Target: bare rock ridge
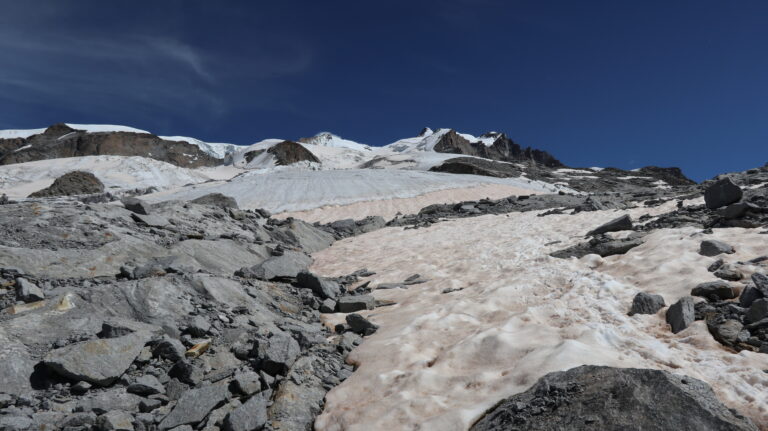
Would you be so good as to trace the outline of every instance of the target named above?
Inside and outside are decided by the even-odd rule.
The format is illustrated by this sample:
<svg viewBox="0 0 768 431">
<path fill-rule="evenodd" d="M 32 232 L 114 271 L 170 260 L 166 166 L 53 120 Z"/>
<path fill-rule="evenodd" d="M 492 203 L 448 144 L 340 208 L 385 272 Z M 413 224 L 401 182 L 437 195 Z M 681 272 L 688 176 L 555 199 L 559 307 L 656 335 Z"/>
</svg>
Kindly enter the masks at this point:
<svg viewBox="0 0 768 431">
<path fill-rule="evenodd" d="M 565 167 L 562 163 L 549 153 L 528 147 L 524 149 L 502 133 L 492 133 L 481 136 L 481 138 L 494 138 L 493 145 L 487 146 L 481 142 L 470 142 L 455 131 L 451 130 L 440 137 L 434 148 L 436 152 L 462 154 L 494 160 L 512 162 L 533 162 L 550 168 L 559 167 Z"/>
<path fill-rule="evenodd" d="M 41 160 L 60 158 L 101 155 L 140 156 L 151 158 L 183 167 L 192 168 L 221 165 L 222 161 L 202 151 L 198 146 L 185 142 L 168 141 L 148 133 L 138 133 L 118 131 L 112 132 L 89 132 L 73 129 L 65 124 L 57 124 L 47 128 L 43 133 L 34 135 L 27 138 L 0 139 L 0 165 L 19 163 Z"/>
</svg>

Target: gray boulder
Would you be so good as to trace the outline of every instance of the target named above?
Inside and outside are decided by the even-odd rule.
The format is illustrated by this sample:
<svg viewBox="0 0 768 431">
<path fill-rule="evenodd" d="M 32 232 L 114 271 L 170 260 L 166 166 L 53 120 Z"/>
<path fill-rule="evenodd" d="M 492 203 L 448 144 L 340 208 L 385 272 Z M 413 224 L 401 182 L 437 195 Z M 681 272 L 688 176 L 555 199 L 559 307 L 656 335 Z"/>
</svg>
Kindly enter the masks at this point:
<svg viewBox="0 0 768 431">
<path fill-rule="evenodd" d="M 164 393 L 165 389 L 161 382 L 154 376 L 148 374 L 139 377 L 131 384 L 127 388 L 127 392 L 145 396 Z"/>
<path fill-rule="evenodd" d="M 187 332 L 196 337 L 203 337 L 207 335 L 211 328 L 211 324 L 204 317 L 200 315 L 196 315 L 191 319 L 189 324 L 187 328 Z"/>
<path fill-rule="evenodd" d="M 153 356 L 172 361 L 179 361 L 185 357 L 186 349 L 182 343 L 178 340 L 167 336 L 164 336 L 155 346 L 153 350 Z"/>
<path fill-rule="evenodd" d="M 22 431 L 31 429 L 34 423 L 33 423 L 32 419 L 26 416 L 18 416 L 9 414 L 0 416 L 0 430 L 7 431 Z"/>
<path fill-rule="evenodd" d="M 265 280 L 271 280 L 291 278 L 295 278 L 298 274 L 307 270 L 312 263 L 312 259 L 304 253 L 292 251 L 285 251 L 281 256 L 273 256 L 261 263 L 252 267 L 239 270 L 236 275 L 246 278 L 253 278 Z"/>
<path fill-rule="evenodd" d="M 267 413 L 267 407 L 268 399 L 259 394 L 252 397 L 241 406 L 235 409 L 226 416 L 223 429 L 226 431 L 250 431 L 262 429 L 266 423 L 268 418 Z"/>
<path fill-rule="evenodd" d="M 251 395 L 261 390 L 261 381 L 260 376 L 257 372 L 251 371 L 248 371 L 235 375 L 232 386 L 239 392 L 244 395 Z"/>
<path fill-rule="evenodd" d="M 740 333 L 743 329 L 743 324 L 737 320 L 729 319 L 721 323 L 708 323 L 708 329 L 715 339 L 721 343 L 728 346 L 733 345 L 737 340 Z"/>
<path fill-rule="evenodd" d="M 738 269 L 729 264 L 727 264 L 722 266 L 714 272 L 715 276 L 721 279 L 731 281 L 737 281 L 742 280 L 743 276 L 742 272 Z"/>
<path fill-rule="evenodd" d="M 752 274 L 751 279 L 754 284 L 756 289 L 764 296 L 762 297 L 768 297 L 768 276 L 764 274 L 756 272 Z"/>
<path fill-rule="evenodd" d="M 141 200 L 134 197 L 126 197 L 121 200 L 125 208 L 130 211 L 137 214 L 145 215 L 149 215 L 151 212 L 151 204 Z"/>
<path fill-rule="evenodd" d="M 75 343 L 49 352 L 43 359 L 44 364 L 64 377 L 76 380 L 83 380 L 99 386 L 106 386 L 112 383 L 125 372 L 139 354 L 152 335 L 147 332 L 137 332 L 122 337 L 106 339 L 98 339 Z"/>
<path fill-rule="evenodd" d="M 717 300 L 732 299 L 737 297 L 739 292 L 726 281 L 718 280 L 716 281 L 701 283 L 692 289 L 691 294 L 693 296 L 703 297 L 712 300 Z"/>
<path fill-rule="evenodd" d="M 217 206 L 223 208 L 229 208 L 238 209 L 239 207 L 236 200 L 232 197 L 219 193 L 210 193 L 203 196 L 197 198 L 190 201 L 192 203 L 203 205 Z"/>
<path fill-rule="evenodd" d="M 743 289 L 739 298 L 739 305 L 742 307 L 747 308 L 751 306 L 756 300 L 763 298 L 763 294 L 753 285 L 748 285 Z"/>
<path fill-rule="evenodd" d="M 721 241 L 715 240 L 703 240 L 700 245 L 699 254 L 706 256 L 716 256 L 720 254 L 732 254 L 735 252 L 734 248 L 730 245 Z"/>
<path fill-rule="evenodd" d="M 611 232 L 626 230 L 632 230 L 633 224 L 629 215 L 623 215 L 604 224 L 594 229 L 586 234 L 586 236 L 590 236 L 595 235 Z"/>
<path fill-rule="evenodd" d="M 704 195 L 706 207 L 710 209 L 716 209 L 739 201 L 742 197 L 743 193 L 740 187 L 733 183 L 730 178 L 726 177 L 710 185 L 705 191 Z"/>
<path fill-rule="evenodd" d="M 757 427 L 748 419 L 729 409 L 721 403 L 707 384 L 699 380 L 658 370 L 602 367 L 598 366 L 581 366 L 567 371 L 550 373 L 539 379 L 534 386 L 524 392 L 505 399 L 487 412 L 471 427 L 470 431 L 518 431 L 593 430 L 666 430 L 689 431 L 713 430 L 728 431 L 756 431 Z"/>
<path fill-rule="evenodd" d="M 666 305 L 662 295 L 650 294 L 644 292 L 640 292 L 634 297 L 631 309 L 629 313 L 630 316 L 637 314 L 655 314 Z"/>
<path fill-rule="evenodd" d="M 297 275 L 297 284 L 301 287 L 311 289 L 316 296 L 325 299 L 333 299 L 338 297 L 341 293 L 341 288 L 337 282 L 327 278 L 321 277 L 307 271 L 303 271 Z"/>
<path fill-rule="evenodd" d="M 300 346 L 296 340 L 286 334 L 276 333 L 267 340 L 265 349 L 260 351 L 262 358 L 262 369 L 271 375 L 284 374 L 295 361 L 301 352 Z"/>
<path fill-rule="evenodd" d="M 337 304 L 338 311 L 342 313 L 350 313 L 363 310 L 374 310 L 376 303 L 375 298 L 371 295 L 357 295 L 353 296 L 344 296 L 338 299 Z"/>
<path fill-rule="evenodd" d="M 671 327 L 673 333 L 677 333 L 685 329 L 695 321 L 695 315 L 694 302 L 692 297 L 684 297 L 669 307 L 666 313 L 666 321 Z"/>
<path fill-rule="evenodd" d="M 20 277 L 15 279 L 16 287 L 16 292 L 17 298 L 25 302 L 32 302 L 39 301 L 45 298 L 43 291 L 35 284 L 24 278 Z"/>
<path fill-rule="evenodd" d="M 143 224 L 150 227 L 162 228 L 170 224 L 167 218 L 157 215 L 145 215 L 135 213 L 131 214 L 132 219 L 138 223 Z"/>
<path fill-rule="evenodd" d="M 226 385 L 222 384 L 214 384 L 187 391 L 179 398 L 175 407 L 160 423 L 158 427 L 161 430 L 167 430 L 182 425 L 191 425 L 199 423 L 207 416 L 210 411 L 224 403 L 230 395 Z"/>
<path fill-rule="evenodd" d="M 379 327 L 375 324 L 371 322 L 367 319 L 356 313 L 346 315 L 346 321 L 352 331 L 358 334 L 366 336 L 370 335 L 376 332 Z"/>
<path fill-rule="evenodd" d="M 744 317 L 745 322 L 748 323 L 756 322 L 763 319 L 768 318 L 768 299 L 762 298 L 754 301 L 749 308 L 746 313 Z"/>
<path fill-rule="evenodd" d="M 328 298 L 323 301 L 320 305 L 319 311 L 322 313 L 332 313 L 335 311 L 337 303 L 332 299 Z"/>
<path fill-rule="evenodd" d="M 127 412 L 121 411 L 110 411 L 99 417 L 96 421 L 96 429 L 102 431 L 134 431 L 133 420 L 133 416 Z"/>
</svg>

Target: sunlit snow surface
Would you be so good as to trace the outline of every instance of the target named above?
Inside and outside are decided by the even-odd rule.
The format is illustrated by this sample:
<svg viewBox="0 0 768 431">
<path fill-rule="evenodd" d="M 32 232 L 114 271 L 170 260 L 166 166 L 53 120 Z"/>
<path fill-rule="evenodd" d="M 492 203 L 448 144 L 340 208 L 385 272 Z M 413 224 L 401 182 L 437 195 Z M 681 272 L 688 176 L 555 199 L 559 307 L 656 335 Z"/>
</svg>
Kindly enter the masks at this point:
<svg viewBox="0 0 768 431">
<path fill-rule="evenodd" d="M 325 409 L 315 424 L 317 430 L 465 430 L 482 412 L 504 397 L 523 391 L 546 373 L 585 364 L 655 368 L 699 378 L 711 384 L 721 400 L 765 427 L 768 423 L 768 364 L 768 355 L 749 352 L 731 353 L 718 344 L 700 321 L 679 334 L 672 334 L 664 321 L 664 309 L 656 315 L 626 316 L 633 297 L 639 290 L 662 294 L 669 306 L 699 282 L 713 280 L 705 268 L 715 259 L 698 255 L 698 244 L 704 237 L 694 228 L 663 230 L 652 233 L 644 244 L 623 256 L 600 258 L 594 255 L 568 260 L 550 258 L 548 253 L 583 240 L 584 233 L 624 212 L 605 211 L 540 217 L 534 212 L 451 220 L 418 230 L 387 228 L 336 243 L 315 255 L 313 271 L 329 276 L 347 274 L 364 267 L 376 272 L 372 283 L 397 282 L 416 272 L 432 281 L 402 290 L 374 290 L 377 299 L 392 300 L 398 304 L 363 313 L 381 328 L 350 354 L 349 360 L 359 366 L 354 375 L 327 394 Z M 737 254 L 726 256 L 727 261 L 746 260 L 765 253 L 765 238 L 755 230 L 717 229 L 712 236 L 736 245 Z M 655 208 L 640 208 L 628 211 L 634 217 L 673 210 L 674 202 Z M 342 321 L 343 315 L 323 315 L 329 325 Z M 444 288 L 464 288 L 457 292 L 442 294 Z"/>
<path fill-rule="evenodd" d="M 33 192 L 49 186 L 57 177 L 76 170 L 91 172 L 104 183 L 107 190 L 120 189 L 146 188 L 152 186 L 159 188 L 178 187 L 192 183 L 198 183 L 214 179 L 228 178 L 234 175 L 233 168 L 224 166 L 216 168 L 191 169 L 183 168 L 157 160 L 135 156 L 88 156 L 57 159 L 52 159 L 0 166 L 0 193 L 4 193 L 13 198 L 23 198 Z"/>
<path fill-rule="evenodd" d="M 411 197 L 434 191 L 485 184 L 503 184 L 540 192 L 555 190 L 553 186 L 545 183 L 514 178 L 500 178 L 415 171 L 373 169 L 309 171 L 294 169 L 283 169 L 260 173 L 256 171 L 246 172 L 226 182 L 212 182 L 146 196 L 148 200 L 193 199 L 208 193 L 221 193 L 234 197 L 242 208 L 263 208 L 272 212 L 299 211 L 330 205 L 344 205 L 362 201 Z"/>
</svg>

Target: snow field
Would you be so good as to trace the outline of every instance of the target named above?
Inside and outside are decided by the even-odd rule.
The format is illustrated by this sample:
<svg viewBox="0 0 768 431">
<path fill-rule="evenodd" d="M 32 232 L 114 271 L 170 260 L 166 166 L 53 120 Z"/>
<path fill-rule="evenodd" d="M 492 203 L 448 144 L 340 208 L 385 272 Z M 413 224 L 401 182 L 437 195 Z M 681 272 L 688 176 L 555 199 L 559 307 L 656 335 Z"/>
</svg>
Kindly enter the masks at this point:
<svg viewBox="0 0 768 431">
<path fill-rule="evenodd" d="M 373 284 L 399 281 L 416 272 L 432 281 L 405 289 L 373 291 L 377 299 L 392 300 L 398 304 L 363 313 L 381 328 L 350 354 L 349 361 L 359 366 L 354 375 L 327 394 L 325 410 L 316 423 L 316 430 L 463 430 L 500 399 L 525 390 L 546 373 L 585 364 L 653 368 L 692 376 L 710 383 L 721 400 L 764 427 L 768 424 L 768 366 L 766 355 L 749 352 L 731 353 L 713 339 L 701 321 L 678 334 L 671 334 L 664 320 L 665 308 L 656 315 L 626 316 L 634 295 L 641 290 L 664 295 L 668 305 L 689 292 L 693 284 L 711 279 L 705 268 L 713 259 L 697 255 L 700 239 L 693 229 L 671 229 L 652 233 L 645 244 L 624 255 L 602 259 L 594 255 L 568 260 L 550 258 L 548 253 L 583 240 L 584 232 L 625 212 L 605 211 L 537 217 L 536 212 L 458 219 L 415 230 L 387 228 L 336 243 L 331 247 L 316 254 L 312 271 L 328 276 L 346 274 L 364 267 L 376 272 Z M 723 228 L 712 235 L 734 244 L 740 252 L 726 259 L 745 260 L 759 255 L 765 239 L 755 231 Z M 639 208 L 628 211 L 634 218 L 646 213 L 657 214 L 672 210 L 673 202 L 656 208 Z M 341 313 L 323 316 L 329 326 L 344 319 Z M 457 292 L 442 294 L 444 288 L 464 288 Z"/>
</svg>

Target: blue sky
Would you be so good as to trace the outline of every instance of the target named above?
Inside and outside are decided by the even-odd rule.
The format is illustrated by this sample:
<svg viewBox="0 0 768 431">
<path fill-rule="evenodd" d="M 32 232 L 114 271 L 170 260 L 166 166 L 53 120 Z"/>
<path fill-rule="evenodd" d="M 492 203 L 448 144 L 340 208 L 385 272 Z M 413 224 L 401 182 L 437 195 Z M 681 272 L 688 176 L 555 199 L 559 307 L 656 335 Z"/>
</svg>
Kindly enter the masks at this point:
<svg viewBox="0 0 768 431">
<path fill-rule="evenodd" d="M 649 165 L 679 166 L 695 180 L 766 164 L 768 155 L 768 1 L 643 1 L 457 0 L 435 1 L 182 1 L 0 1 L 0 128 L 33 128 L 59 122 L 124 124 L 167 135 L 188 135 L 211 141 L 247 144 L 268 137 L 298 138 L 326 130 L 373 146 L 416 134 L 423 127 L 448 127 L 476 135 L 491 130 L 503 131 L 522 145 L 545 149 L 571 166 L 613 166 L 628 169 Z"/>
</svg>

